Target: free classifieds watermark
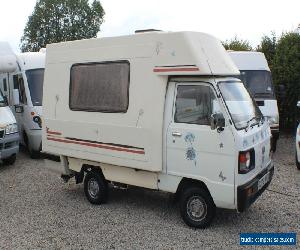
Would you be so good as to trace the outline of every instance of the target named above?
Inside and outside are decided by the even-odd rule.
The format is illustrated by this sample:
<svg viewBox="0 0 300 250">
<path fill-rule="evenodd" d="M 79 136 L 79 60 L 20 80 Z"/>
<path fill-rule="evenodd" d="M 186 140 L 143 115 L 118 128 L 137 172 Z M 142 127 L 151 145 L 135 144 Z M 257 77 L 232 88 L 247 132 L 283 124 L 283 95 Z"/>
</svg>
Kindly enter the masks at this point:
<svg viewBox="0 0 300 250">
<path fill-rule="evenodd" d="M 240 245 L 296 245 L 297 240 L 296 237 L 296 233 L 292 232 L 293 233 L 240 233 Z"/>
</svg>

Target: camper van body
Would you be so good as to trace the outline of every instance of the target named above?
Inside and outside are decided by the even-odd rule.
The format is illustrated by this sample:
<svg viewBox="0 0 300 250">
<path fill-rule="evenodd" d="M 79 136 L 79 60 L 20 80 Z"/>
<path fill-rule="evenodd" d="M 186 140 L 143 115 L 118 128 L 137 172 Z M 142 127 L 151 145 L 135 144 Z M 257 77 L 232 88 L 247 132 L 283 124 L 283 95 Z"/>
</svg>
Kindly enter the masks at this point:
<svg viewBox="0 0 300 250">
<path fill-rule="evenodd" d="M 192 32 L 155 32 L 128 36 L 85 40 L 47 45 L 47 52 L 44 91 L 43 122 L 43 151 L 62 156 L 59 170 L 65 180 L 75 176 L 77 183 L 82 182 L 85 174 L 85 189 L 87 197 L 92 203 L 101 203 L 105 198 L 99 200 L 97 193 L 108 182 L 119 183 L 176 193 L 181 197 L 181 212 L 186 224 L 197 227 L 203 227 L 209 224 L 213 216 L 214 206 L 244 211 L 263 191 L 270 182 L 273 174 L 273 165 L 269 156 L 270 144 L 270 131 L 268 123 L 262 119 L 261 113 L 239 80 L 230 76 L 240 74 L 218 40 L 207 34 Z M 187 199 L 198 187 L 209 202 L 204 205 L 198 200 Z M 209 218 L 193 221 L 186 211 L 192 207 L 196 209 L 189 212 L 196 216 L 204 209 Z M 242 162 L 247 158 L 248 169 L 242 169 Z M 251 117 L 241 118 L 247 111 Z M 253 120 L 252 111 L 258 116 Z M 231 96 L 232 90 L 236 95 Z"/>
<path fill-rule="evenodd" d="M 3 72 L 0 75 L 0 88 L 6 97 L 11 108 L 15 114 L 19 129 L 21 143 L 28 147 L 31 157 L 38 157 L 41 147 L 42 138 L 41 131 L 42 100 L 43 78 L 45 63 L 45 52 L 28 52 L 15 55 L 15 60 L 17 64 L 16 70 L 12 72 Z"/>
<path fill-rule="evenodd" d="M 0 161 L 2 160 L 6 164 L 13 164 L 16 159 L 16 155 L 19 150 L 19 139 L 18 128 L 15 117 L 12 112 L 7 103 L 7 98 L 3 94 L 0 87 Z M 16 70 L 17 66 L 14 55 L 8 43 L 6 42 L 0 42 L 0 74 L 4 72 L 12 72 Z"/>
<path fill-rule="evenodd" d="M 240 77 L 246 87 L 253 96 L 262 113 L 269 121 L 270 126 L 272 135 L 272 147 L 275 152 L 276 146 L 279 135 L 279 115 L 276 97 L 271 75 L 271 72 L 264 54 L 260 52 L 246 51 L 229 51 L 230 56 L 240 71 L 242 75 Z"/>
</svg>

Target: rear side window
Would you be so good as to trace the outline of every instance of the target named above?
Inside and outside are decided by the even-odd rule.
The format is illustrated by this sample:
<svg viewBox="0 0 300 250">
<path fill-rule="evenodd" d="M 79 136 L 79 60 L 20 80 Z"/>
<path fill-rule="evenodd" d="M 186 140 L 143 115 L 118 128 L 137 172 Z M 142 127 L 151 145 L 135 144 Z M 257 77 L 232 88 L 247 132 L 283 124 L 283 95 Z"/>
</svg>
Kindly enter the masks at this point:
<svg viewBox="0 0 300 250">
<path fill-rule="evenodd" d="M 124 113 L 128 110 L 129 96 L 129 79 L 130 67 L 129 62 L 125 61 L 120 62 L 93 63 L 73 65 L 71 69 L 70 97 L 70 101 L 69 105 L 71 110 L 76 110 L 113 113 L 117 112 Z"/>
</svg>

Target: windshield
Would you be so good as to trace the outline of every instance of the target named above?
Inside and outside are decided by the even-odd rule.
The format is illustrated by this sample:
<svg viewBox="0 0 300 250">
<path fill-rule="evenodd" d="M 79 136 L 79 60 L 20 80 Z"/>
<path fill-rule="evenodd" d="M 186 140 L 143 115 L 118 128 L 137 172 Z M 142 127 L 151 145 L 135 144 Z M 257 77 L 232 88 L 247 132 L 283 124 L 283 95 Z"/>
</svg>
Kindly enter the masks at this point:
<svg viewBox="0 0 300 250">
<path fill-rule="evenodd" d="M 31 70 L 27 70 L 26 72 L 26 75 L 30 92 L 32 102 L 33 106 L 42 106 L 43 87 L 44 69 L 35 69 Z"/>
<path fill-rule="evenodd" d="M 240 71 L 240 75 L 238 78 L 242 79 L 241 80 L 245 85 L 245 86 L 254 97 L 254 98 L 275 99 L 271 74 L 269 71 L 259 70 L 242 70 Z"/>
<path fill-rule="evenodd" d="M 219 87 L 223 97 L 232 119 L 236 128 L 239 129 L 247 128 L 249 126 L 257 124 L 261 121 L 263 117 L 260 111 L 255 102 L 251 97 L 249 93 L 245 88 L 242 82 L 232 81 L 227 81 L 225 82 L 219 82 Z"/>
<path fill-rule="evenodd" d="M 6 102 L 2 93 L 0 89 L 0 107 L 2 107 L 7 106 Z"/>
</svg>

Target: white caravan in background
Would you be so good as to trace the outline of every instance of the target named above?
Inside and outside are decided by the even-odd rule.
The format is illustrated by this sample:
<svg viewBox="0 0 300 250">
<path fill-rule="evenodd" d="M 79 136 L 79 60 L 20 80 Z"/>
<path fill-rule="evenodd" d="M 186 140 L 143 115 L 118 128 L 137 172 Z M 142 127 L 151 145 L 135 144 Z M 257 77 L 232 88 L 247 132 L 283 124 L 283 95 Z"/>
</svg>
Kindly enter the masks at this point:
<svg viewBox="0 0 300 250">
<path fill-rule="evenodd" d="M 75 176 L 77 184 L 84 181 L 84 188 L 87 199 L 95 205 L 107 201 L 108 183 L 116 185 L 130 185 L 176 193 L 180 201 L 180 209 L 183 220 L 190 226 L 203 228 L 210 224 L 214 216 L 216 207 L 234 209 L 241 212 L 248 208 L 263 192 L 271 181 L 274 169 L 270 154 L 270 126 L 240 80 L 231 76 L 240 74 L 219 40 L 207 34 L 195 32 L 152 32 L 119 37 L 92 39 L 47 45 L 47 51 L 43 103 L 43 151 L 61 156 L 61 165 L 58 169 L 66 181 Z"/>
<path fill-rule="evenodd" d="M 254 98 L 262 113 L 268 120 L 271 128 L 272 138 L 272 149 L 275 153 L 277 141 L 279 137 L 279 115 L 276 97 L 274 88 L 272 80 L 271 72 L 266 59 L 263 53 L 259 52 L 247 51 L 229 51 L 230 56 L 240 71 L 240 77 L 243 82 L 247 88 Z"/>
<path fill-rule="evenodd" d="M 41 150 L 41 129 L 42 125 L 41 121 L 42 109 L 42 100 L 43 82 L 45 62 L 45 50 L 41 50 L 40 52 L 31 52 L 16 54 L 14 56 L 17 66 L 16 70 L 12 72 L 4 71 L 0 74 L 0 88 L 3 94 L 6 98 L 15 115 L 18 124 L 21 144 L 26 145 L 32 158 L 37 158 Z"/>
<path fill-rule="evenodd" d="M 14 163 L 16 159 L 16 156 L 19 150 L 19 140 L 18 127 L 14 115 L 9 107 L 7 102 L 7 98 L 3 96 L 1 89 L 0 90 L 0 160 L 5 164 L 9 165 Z M 17 64 L 16 64 L 14 55 L 9 46 L 7 42 L 0 42 L 0 72 L 13 72 L 17 68 Z"/>
</svg>

